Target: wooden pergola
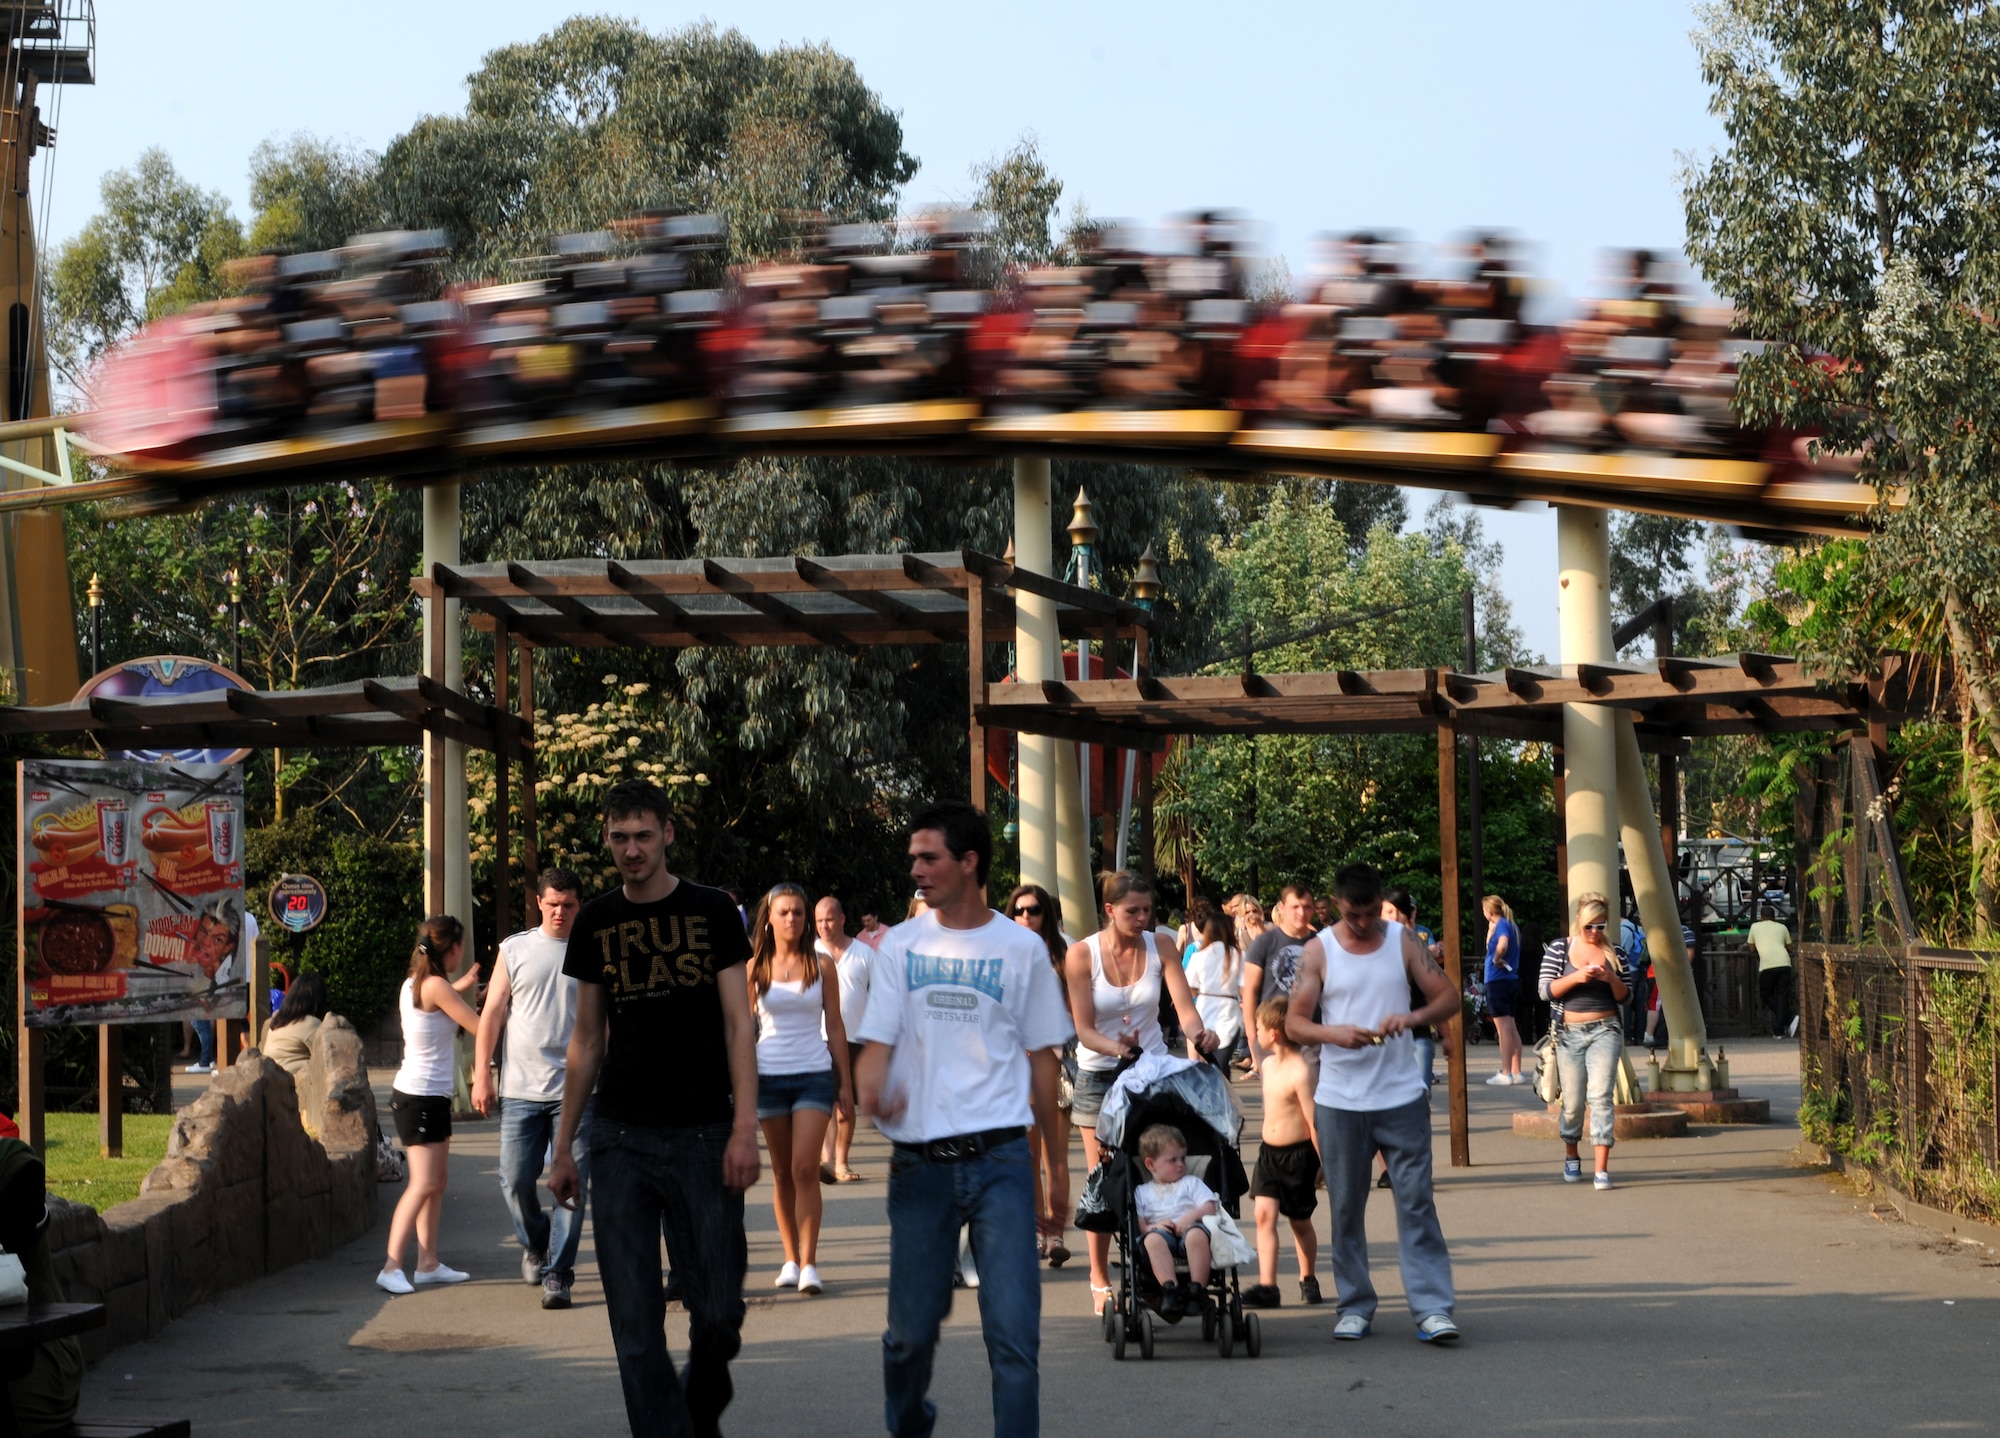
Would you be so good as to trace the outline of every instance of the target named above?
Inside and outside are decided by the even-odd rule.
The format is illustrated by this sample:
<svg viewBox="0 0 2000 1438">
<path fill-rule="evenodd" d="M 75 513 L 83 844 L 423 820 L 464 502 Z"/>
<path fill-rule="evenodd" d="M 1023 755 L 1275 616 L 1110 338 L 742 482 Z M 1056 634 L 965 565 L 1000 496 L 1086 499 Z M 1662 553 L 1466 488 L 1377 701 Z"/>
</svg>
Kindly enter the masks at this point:
<svg viewBox="0 0 2000 1438">
<path fill-rule="evenodd" d="M 1877 749 L 1885 745 L 1886 728 L 1909 702 L 1910 674 L 1899 656 L 1887 656 L 1863 679 L 1830 681 L 1793 657 L 1751 653 L 1705 658 L 1663 657 L 1647 663 L 1544 666 L 1469 674 L 1443 668 L 1313 673 L 1156 677 L 1147 673 L 1142 654 L 1136 678 L 990 685 L 975 705 L 975 719 L 989 726 L 1126 750 L 1158 752 L 1182 736 L 1435 733 L 1437 745 L 1443 940 L 1446 969 L 1455 989 L 1463 991 L 1459 889 L 1458 736 L 1543 742 L 1554 749 L 1558 873 L 1566 869 L 1561 716 L 1565 703 L 1610 705 L 1631 712 L 1641 748 L 1667 757 L 1686 752 L 1693 736 L 1765 733 L 1863 731 Z M 1452 1166 L 1470 1165 L 1464 1044 L 1458 1043 L 1448 1059 Z M 1141 764 L 1143 812 L 1150 812 L 1151 765 Z"/>
<path fill-rule="evenodd" d="M 532 703 L 534 651 L 538 648 L 830 647 L 854 654 L 873 646 L 966 644 L 969 655 L 969 798 L 982 811 L 986 804 L 987 768 L 985 729 L 975 713 L 987 686 L 987 647 L 1015 639 L 1020 595 L 1032 595 L 1051 604 L 1062 636 L 1135 643 L 1144 654 L 1154 619 L 1148 610 L 1094 591 L 1022 570 L 1005 560 L 971 550 L 920 553 L 647 561 L 583 559 L 474 565 L 436 565 L 411 587 L 432 609 L 430 671 L 444 672 L 442 604 L 456 600 L 469 611 L 471 624 L 494 639 L 494 709 L 508 710 L 518 671 L 519 740 L 496 746 L 496 793 L 507 793 L 510 756 L 523 761 L 523 864 L 529 875 L 537 869 Z M 501 886 L 510 848 L 506 804 L 496 803 L 493 813 Z M 441 830 L 441 808 L 433 805 L 431 823 Z M 432 853 L 441 848 L 441 833 L 433 833 Z M 432 742 L 454 737 L 439 729 Z"/>
</svg>

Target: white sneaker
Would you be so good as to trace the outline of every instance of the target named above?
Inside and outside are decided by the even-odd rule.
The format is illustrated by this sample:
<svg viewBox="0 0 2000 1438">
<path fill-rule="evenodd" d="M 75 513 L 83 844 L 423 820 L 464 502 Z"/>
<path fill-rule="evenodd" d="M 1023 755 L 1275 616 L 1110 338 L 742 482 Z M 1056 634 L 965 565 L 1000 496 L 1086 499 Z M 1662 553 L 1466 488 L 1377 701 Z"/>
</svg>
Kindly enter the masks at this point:
<svg viewBox="0 0 2000 1438">
<path fill-rule="evenodd" d="M 815 1265 L 806 1264 L 799 1269 L 796 1286 L 799 1292 L 809 1295 L 819 1295 L 824 1289 Z"/>
<path fill-rule="evenodd" d="M 197 1061 L 188 1065 L 185 1072 L 191 1075 L 208 1075 L 215 1073 L 215 1068 L 212 1064 L 208 1064 Z"/>
<path fill-rule="evenodd" d="M 1789 1024 L 1788 1036 L 1795 1038 L 1798 1034 L 1799 1018 L 1795 1015 Z"/>
<path fill-rule="evenodd" d="M 781 1269 L 773 1286 L 778 1289 L 795 1289 L 799 1286 L 801 1273 L 799 1266 L 795 1262 L 787 1261 Z"/>
<path fill-rule="evenodd" d="M 470 1273 L 452 1268 L 440 1262 L 437 1267 L 429 1271 L 417 1270 L 414 1275 L 414 1283 L 420 1286 L 436 1284 L 455 1284 L 469 1281 Z"/>
<path fill-rule="evenodd" d="M 402 1269 L 380 1271 L 375 1280 L 377 1286 L 390 1294 L 399 1296 L 408 1295 L 415 1291 L 411 1283 Z"/>
<path fill-rule="evenodd" d="M 1530 1082 L 1528 1076 L 1518 1072 L 1508 1075 L 1510 1085 L 1520 1086 Z"/>
<path fill-rule="evenodd" d="M 1508 1074 L 1502 1073 L 1497 1073 L 1485 1080 L 1486 1086 L 1509 1086 L 1513 1081 Z"/>
</svg>

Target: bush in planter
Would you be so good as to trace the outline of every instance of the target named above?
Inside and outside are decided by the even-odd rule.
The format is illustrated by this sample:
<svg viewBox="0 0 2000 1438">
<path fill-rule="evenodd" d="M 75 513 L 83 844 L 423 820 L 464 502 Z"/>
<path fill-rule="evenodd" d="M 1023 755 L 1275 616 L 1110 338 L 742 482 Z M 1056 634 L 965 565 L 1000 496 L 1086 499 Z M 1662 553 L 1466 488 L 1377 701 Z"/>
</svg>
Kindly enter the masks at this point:
<svg viewBox="0 0 2000 1438">
<path fill-rule="evenodd" d="M 418 846 L 331 830 L 310 812 L 245 834 L 248 899 L 270 941 L 270 957 L 296 971 L 305 966 L 319 971 L 327 983 L 330 1009 L 345 1016 L 364 1033 L 394 1008 L 422 914 L 422 854 Z M 329 896 L 326 919 L 304 936 L 291 936 L 269 919 L 268 896 L 271 885 L 285 873 L 308 873 L 323 884 Z"/>
</svg>

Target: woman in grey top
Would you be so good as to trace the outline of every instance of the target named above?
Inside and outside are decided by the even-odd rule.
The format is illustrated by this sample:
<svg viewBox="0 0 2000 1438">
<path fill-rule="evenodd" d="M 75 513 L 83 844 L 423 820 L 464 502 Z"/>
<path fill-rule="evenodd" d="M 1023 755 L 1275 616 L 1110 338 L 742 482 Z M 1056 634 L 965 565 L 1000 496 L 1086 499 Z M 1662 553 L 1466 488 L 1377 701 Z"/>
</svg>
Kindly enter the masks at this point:
<svg viewBox="0 0 2000 1438">
<path fill-rule="evenodd" d="M 1594 1188 L 1605 1191 L 1613 1187 L 1607 1166 L 1614 1141 L 1614 1090 L 1623 1045 L 1619 1006 L 1630 993 L 1619 958 L 1607 937 L 1610 920 L 1609 904 L 1601 894 L 1579 896 L 1572 936 L 1552 942 L 1545 950 L 1538 988 L 1543 998 L 1560 1007 L 1551 1017 L 1559 1026 L 1556 1055 L 1561 1088 L 1559 1131 L 1565 1145 L 1564 1182 L 1582 1181 L 1579 1149 L 1587 1101 L 1595 1161 Z"/>
</svg>

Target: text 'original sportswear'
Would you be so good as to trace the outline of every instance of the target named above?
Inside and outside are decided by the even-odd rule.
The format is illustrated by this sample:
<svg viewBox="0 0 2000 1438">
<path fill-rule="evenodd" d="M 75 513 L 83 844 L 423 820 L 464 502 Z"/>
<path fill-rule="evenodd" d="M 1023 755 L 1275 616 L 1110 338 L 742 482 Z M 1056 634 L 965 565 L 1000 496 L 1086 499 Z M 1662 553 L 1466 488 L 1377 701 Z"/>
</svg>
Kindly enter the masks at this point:
<svg viewBox="0 0 2000 1438">
<path fill-rule="evenodd" d="M 1049 962 L 1046 945 L 1036 934 L 994 912 L 979 929 L 947 929 L 932 911 L 888 931 L 872 964 L 866 1016 L 854 1039 L 894 1046 L 885 1090 L 906 1102 L 898 1118 L 877 1120 L 879 1129 L 895 1143 L 916 1144 L 1031 1124 L 1029 1052 L 1061 1046 L 1074 1036 L 1061 985 Z"/>
<path fill-rule="evenodd" d="M 593 899 L 581 909 L 569 941 L 563 972 L 579 981 L 604 987 L 609 1025 L 608 1043 L 596 1100 L 598 1117 L 617 1123 L 656 1128 L 686 1128 L 730 1122 L 733 1113 L 731 1079 L 719 982 L 743 984 L 749 946 L 737 909 L 725 892 L 683 880 L 662 900 L 635 904 L 619 888 Z"/>
<path fill-rule="evenodd" d="M 1351 1025 L 1373 1031 L 1388 1015 L 1409 1012 L 1410 987 L 1403 949 L 1405 929 L 1399 922 L 1384 923 L 1381 944 L 1370 953 L 1356 953 L 1342 945 L 1333 926 L 1320 931 L 1325 971 L 1318 1021 L 1325 1025 Z M 1412 1035 L 1406 1032 L 1352 1050 L 1328 1043 L 1320 1047 L 1320 1071 L 1315 1103 L 1336 1110 L 1375 1112 L 1399 1108 L 1425 1095 L 1426 1087 Z"/>
</svg>

